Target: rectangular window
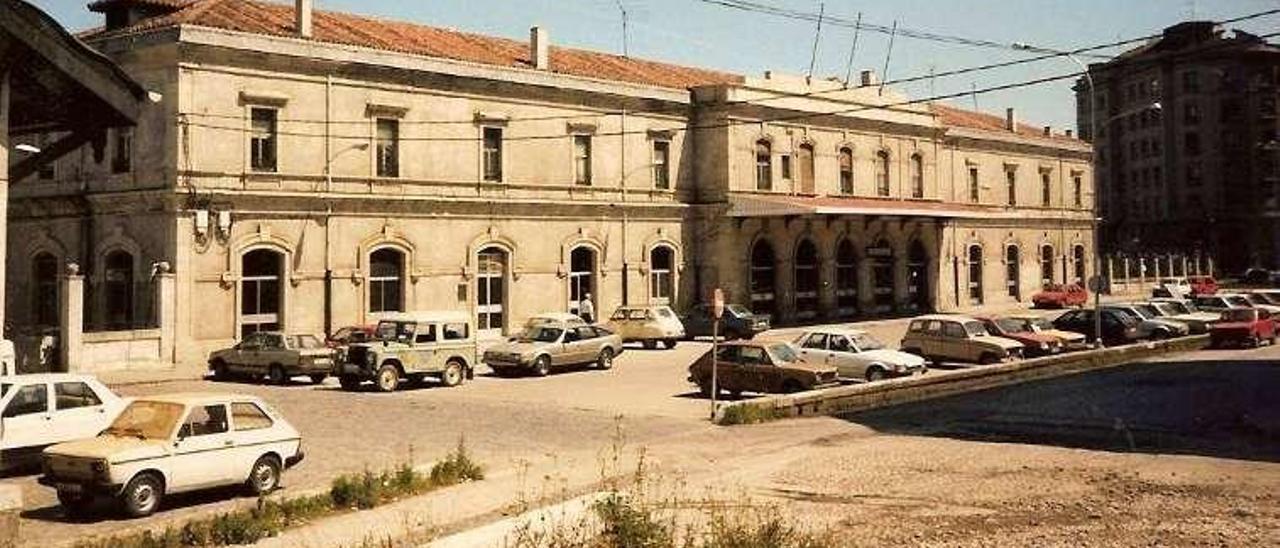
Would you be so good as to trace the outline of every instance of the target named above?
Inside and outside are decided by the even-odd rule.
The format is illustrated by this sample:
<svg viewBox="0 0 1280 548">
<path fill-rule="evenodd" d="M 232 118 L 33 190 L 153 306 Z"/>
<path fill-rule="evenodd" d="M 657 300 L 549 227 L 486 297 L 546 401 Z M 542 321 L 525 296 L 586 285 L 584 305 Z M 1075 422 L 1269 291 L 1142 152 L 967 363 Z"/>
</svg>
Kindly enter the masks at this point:
<svg viewBox="0 0 1280 548">
<path fill-rule="evenodd" d="M 46 161 L 38 168 L 37 177 L 42 180 L 51 180 L 55 178 L 55 169 L 56 161 Z M 42 150 L 48 148 L 50 139 L 47 134 L 41 134 L 37 140 L 38 147 Z"/>
<path fill-rule="evenodd" d="M 55 384 L 55 410 L 100 406 L 102 402 L 94 391 L 85 382 L 61 382 Z"/>
<path fill-rule="evenodd" d="M 1198 156 L 1201 152 L 1201 145 L 1199 133 L 1186 133 L 1184 136 L 1184 151 L 1187 156 Z"/>
<path fill-rule="evenodd" d="M 852 151 L 847 148 L 840 150 L 839 157 L 840 181 L 840 190 L 842 194 L 850 195 L 854 194 L 853 166 Z"/>
<path fill-rule="evenodd" d="M 788 154 L 784 154 L 780 156 L 780 167 L 782 180 L 787 181 L 793 179 L 792 170 L 792 157 Z"/>
<path fill-rule="evenodd" d="M 1199 91 L 1199 82 L 1198 73 L 1194 71 L 1189 71 L 1182 73 L 1182 84 L 1183 92 L 1188 93 L 1195 93 Z"/>
<path fill-rule="evenodd" d="M 129 128 L 117 128 L 115 131 L 114 147 L 111 165 L 112 173 L 118 174 L 130 172 L 131 168 L 132 144 L 132 130 Z"/>
<path fill-rule="evenodd" d="M 772 175 L 771 152 L 771 146 L 769 142 L 765 140 L 761 140 L 756 143 L 756 148 L 755 152 L 756 160 L 756 186 L 757 190 L 772 190 Z"/>
<path fill-rule="evenodd" d="M 1198 103 L 1189 102 L 1184 105 L 1184 123 L 1191 125 L 1198 124 L 1201 119 L 1201 114 Z"/>
<path fill-rule="evenodd" d="M 1075 207 L 1079 208 L 1083 207 L 1083 192 L 1082 175 L 1078 173 L 1074 173 L 1072 176 L 1073 188 L 1073 200 Z"/>
<path fill-rule="evenodd" d="M 235 431 L 246 431 L 270 428 L 273 424 L 273 420 L 260 408 L 256 404 L 245 402 L 231 403 L 231 414 Z"/>
<path fill-rule="evenodd" d="M 503 181 L 503 171 L 502 167 L 503 161 L 503 129 L 499 127 L 483 127 L 483 134 L 482 159 L 484 181 L 499 182 Z"/>
<path fill-rule="evenodd" d="M 277 172 L 277 147 L 278 141 L 277 110 L 268 108 L 251 108 L 251 170 L 259 172 Z"/>
<path fill-rule="evenodd" d="M 1007 202 L 1008 206 L 1017 206 L 1017 178 L 1016 171 L 1012 169 L 1006 169 L 1007 193 L 1008 200 Z"/>
<path fill-rule="evenodd" d="M 653 171 L 654 187 L 657 189 L 670 189 L 670 173 L 669 169 L 670 155 L 670 142 L 666 141 L 653 141 Z"/>
<path fill-rule="evenodd" d="M 40 383 L 21 387 L 14 395 L 3 411 L 2 418 L 8 418 L 48 412 L 48 390 L 46 384 Z"/>
<path fill-rule="evenodd" d="M 443 340 L 464 340 L 468 338 L 468 325 L 465 323 L 446 323 L 442 327 Z"/>
<path fill-rule="evenodd" d="M 381 119 L 376 119 L 376 145 L 375 149 L 376 159 L 376 172 L 378 177 L 399 177 L 399 121 L 394 119 Z"/>
<path fill-rule="evenodd" d="M 573 135 L 574 163 L 574 182 L 578 185 L 588 185 L 592 184 L 591 163 L 592 157 L 591 136 L 587 135 Z"/>
<path fill-rule="evenodd" d="M 1202 184 L 1203 180 L 1203 176 L 1202 169 L 1199 163 L 1192 163 L 1188 163 L 1186 167 L 1186 186 L 1198 186 Z"/>
<path fill-rule="evenodd" d="M 971 203 L 978 203 L 980 200 L 980 185 L 978 167 L 969 167 L 969 198 Z"/>
<path fill-rule="evenodd" d="M 1042 207 L 1051 207 L 1052 190 L 1051 173 L 1047 171 L 1041 172 L 1042 194 Z"/>
<path fill-rule="evenodd" d="M 223 404 L 193 407 L 190 411 L 179 432 L 179 438 L 194 437 L 226 433 L 229 429 L 227 411 Z"/>
</svg>

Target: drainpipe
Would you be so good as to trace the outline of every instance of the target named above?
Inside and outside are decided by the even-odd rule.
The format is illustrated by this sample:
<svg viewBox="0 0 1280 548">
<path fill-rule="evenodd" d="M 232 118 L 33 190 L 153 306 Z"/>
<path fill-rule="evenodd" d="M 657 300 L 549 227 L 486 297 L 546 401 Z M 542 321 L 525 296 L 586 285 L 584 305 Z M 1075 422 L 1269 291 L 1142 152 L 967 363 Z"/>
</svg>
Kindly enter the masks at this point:
<svg viewBox="0 0 1280 548">
<path fill-rule="evenodd" d="M 621 244 L 622 248 L 622 305 L 629 305 L 629 285 L 628 238 L 627 182 L 626 147 L 626 130 L 627 112 L 624 104 L 620 113 L 620 151 L 622 218 Z"/>
<path fill-rule="evenodd" d="M 333 271 L 331 257 L 331 241 L 332 203 L 326 195 L 326 215 L 324 219 L 324 262 L 325 262 L 323 303 L 324 307 L 324 329 L 327 336 L 333 334 Z M 324 143 L 325 165 L 325 195 L 332 193 L 331 150 L 331 100 L 333 81 L 332 74 L 327 74 L 326 79 L 325 92 L 325 134 Z"/>
</svg>

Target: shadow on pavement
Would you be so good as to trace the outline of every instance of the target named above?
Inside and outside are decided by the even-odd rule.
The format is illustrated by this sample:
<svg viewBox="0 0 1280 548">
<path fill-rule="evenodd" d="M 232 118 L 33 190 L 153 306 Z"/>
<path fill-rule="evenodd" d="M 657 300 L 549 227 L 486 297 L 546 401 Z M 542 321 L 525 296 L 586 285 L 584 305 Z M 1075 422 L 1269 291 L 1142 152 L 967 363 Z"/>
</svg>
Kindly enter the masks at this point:
<svg viewBox="0 0 1280 548">
<path fill-rule="evenodd" d="M 1138 363 L 1114 369 L 981 391 L 929 401 L 845 415 L 840 418 L 883 432 L 993 442 L 1032 444 L 1122 452 L 1187 454 L 1280 463 L 1280 363 L 1271 360 L 1215 361 Z"/>
<path fill-rule="evenodd" d="M 85 524 L 109 522 L 117 522 L 123 524 L 147 522 L 147 518 L 130 518 L 125 515 L 114 499 L 99 497 L 84 515 L 76 516 L 69 516 L 60 505 L 55 505 L 29 509 L 22 512 L 20 516 L 25 519 L 40 521 L 75 524 Z M 170 495 L 163 498 L 162 505 L 155 515 L 162 516 L 171 511 L 240 499 L 253 498 L 245 493 L 244 487 L 226 487 L 221 488 Z"/>
</svg>

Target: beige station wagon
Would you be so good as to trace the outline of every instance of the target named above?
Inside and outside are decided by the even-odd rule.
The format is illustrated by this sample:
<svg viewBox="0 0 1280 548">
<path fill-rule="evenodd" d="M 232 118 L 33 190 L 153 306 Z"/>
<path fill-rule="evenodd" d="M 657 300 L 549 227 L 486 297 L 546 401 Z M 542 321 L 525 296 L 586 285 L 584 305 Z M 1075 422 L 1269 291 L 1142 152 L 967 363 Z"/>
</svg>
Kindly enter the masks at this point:
<svg viewBox="0 0 1280 548">
<path fill-rule="evenodd" d="M 626 342 L 641 342 L 645 349 L 655 349 L 660 341 L 668 349 L 676 347 L 678 340 L 685 337 L 685 328 L 676 314 L 669 306 L 622 306 L 617 308 L 606 325 L 607 328 L 616 333 Z"/>
<path fill-rule="evenodd" d="M 505 342 L 493 346 L 485 351 L 483 360 L 498 376 L 508 376 L 518 372 L 530 372 L 537 376 L 545 376 L 551 373 L 552 368 L 583 364 L 594 364 L 598 369 L 607 370 L 613 368 L 614 358 L 623 352 L 622 338 L 604 327 L 589 325 L 579 319 L 574 318 L 567 321 L 542 321 L 527 327 L 525 331 Z"/>
<path fill-rule="evenodd" d="M 991 335 L 981 321 L 967 316 L 951 315 L 930 315 L 913 319 L 901 343 L 901 349 L 905 352 L 921 356 L 933 362 L 954 361 L 971 363 L 992 364 L 1013 359 L 1021 359 L 1023 345 L 1014 340 Z"/>
<path fill-rule="evenodd" d="M 365 381 L 373 381 L 380 391 L 393 392 L 404 379 L 420 384 L 428 377 L 437 377 L 444 386 L 456 386 L 473 377 L 477 354 L 477 349 L 471 315 L 464 312 L 442 311 L 403 313 L 384 316 L 376 327 L 376 340 L 349 346 L 342 362 L 334 368 L 344 390 L 356 390 Z"/>
</svg>

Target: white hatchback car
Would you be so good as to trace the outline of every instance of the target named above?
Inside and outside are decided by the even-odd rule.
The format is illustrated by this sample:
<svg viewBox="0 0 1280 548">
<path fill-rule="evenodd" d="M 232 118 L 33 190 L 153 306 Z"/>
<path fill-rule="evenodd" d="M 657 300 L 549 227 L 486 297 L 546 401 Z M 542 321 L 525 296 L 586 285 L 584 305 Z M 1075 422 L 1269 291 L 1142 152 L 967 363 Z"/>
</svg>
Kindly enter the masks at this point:
<svg viewBox="0 0 1280 548">
<path fill-rule="evenodd" d="M 93 376 L 73 374 L 25 374 L 0 377 L 0 446 L 0 469 L 9 469 L 38 463 L 41 449 L 62 442 L 94 437 L 109 425 L 126 403 Z"/>
<path fill-rule="evenodd" d="M 807 362 L 837 367 L 838 379 L 876 381 L 892 376 L 904 376 L 927 371 L 925 359 L 919 356 L 887 348 L 883 343 L 861 330 L 842 328 L 815 328 L 807 331 L 792 343 Z"/>
<path fill-rule="evenodd" d="M 244 485 L 254 494 L 264 494 L 279 487 L 281 472 L 302 461 L 301 436 L 287 421 L 260 399 L 252 396 L 201 393 L 144 397 L 131 402 L 99 437 L 52 446 L 44 451 L 44 472 L 38 482 L 56 489 L 59 501 L 69 514 L 83 513 L 98 495 L 117 499 L 129 517 L 142 517 L 157 511 L 165 495 L 217 487 Z"/>
</svg>

